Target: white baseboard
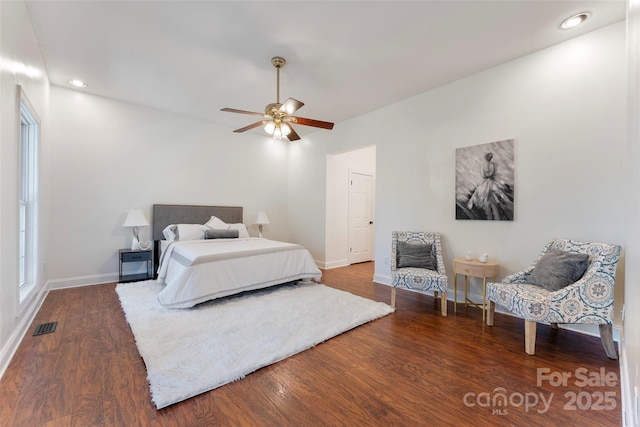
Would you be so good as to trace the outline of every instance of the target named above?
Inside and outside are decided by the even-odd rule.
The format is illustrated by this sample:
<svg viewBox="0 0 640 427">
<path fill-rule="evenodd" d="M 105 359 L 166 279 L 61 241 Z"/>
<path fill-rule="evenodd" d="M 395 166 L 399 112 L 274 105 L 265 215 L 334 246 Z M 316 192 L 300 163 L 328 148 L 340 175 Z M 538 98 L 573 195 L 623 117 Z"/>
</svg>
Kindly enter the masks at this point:
<svg viewBox="0 0 640 427">
<path fill-rule="evenodd" d="M 373 280 L 376 284 L 377 283 L 385 285 L 390 286 L 391 282 L 391 279 L 389 275 L 374 274 Z"/>
<path fill-rule="evenodd" d="M 558 328 L 572 331 L 595 337 L 600 338 L 599 326 L 595 324 L 558 324 Z M 614 341 L 620 342 L 620 327 L 616 325 L 613 325 L 612 332 Z M 496 312 L 514 317 L 519 317 L 508 311 L 497 305 L 496 306 Z M 545 324 L 549 325 L 548 323 L 542 322 L 538 322 Z"/>
<path fill-rule="evenodd" d="M 330 269 L 342 267 L 349 266 L 350 264 L 348 259 L 344 259 L 342 260 L 338 260 L 334 261 L 324 262 L 315 261 L 318 267 L 322 269 Z"/>
<path fill-rule="evenodd" d="M 49 290 L 60 289 L 93 285 L 118 282 L 119 281 L 119 277 L 118 273 L 109 273 L 105 274 L 85 276 L 81 276 L 51 280 L 46 283 Z"/>
<path fill-rule="evenodd" d="M 558 324 L 559 329 L 564 329 L 600 338 L 599 326 L 596 324 Z M 496 312 L 514 317 L 518 317 L 515 314 L 496 304 Z M 613 324 L 613 337 L 615 342 L 620 342 L 620 327 Z M 469 293 L 468 296 L 473 301 L 482 301 L 482 295 L 473 294 Z M 457 302 L 464 302 L 464 291 L 458 291 L 458 295 Z M 448 300 L 453 300 L 453 291 L 449 289 Z M 548 323 L 540 322 L 541 323 L 549 325 Z"/>
<path fill-rule="evenodd" d="M 20 310 L 19 317 L 20 319 L 8 341 L 0 350 L 0 378 L 2 377 L 19 346 L 50 290 L 118 282 L 119 278 L 118 272 L 98 275 L 83 276 L 51 280 L 44 284 L 34 297 Z"/>
<path fill-rule="evenodd" d="M 573 331 L 596 337 L 600 337 L 599 326 L 594 324 L 559 324 L 559 328 Z M 373 280 L 374 282 L 385 285 L 390 286 L 390 276 L 375 274 Z M 613 325 L 613 337 L 615 342 L 620 342 L 620 327 L 616 325 Z M 496 312 L 516 317 L 514 314 L 500 306 L 496 304 Z M 468 296 L 471 301 L 482 301 L 482 295 L 478 295 L 473 293 L 469 293 Z M 464 290 L 458 290 L 458 294 L 457 299 L 458 303 L 464 303 Z M 452 289 L 448 289 L 447 296 L 447 301 L 454 301 L 454 293 Z"/>
<path fill-rule="evenodd" d="M 621 333 L 622 338 L 619 345 L 620 382 L 622 409 L 622 427 L 632 427 L 640 425 L 640 419 L 636 419 L 635 410 L 634 394 L 629 376 L 629 370 L 625 339 L 624 338 L 624 333 Z"/>
<path fill-rule="evenodd" d="M 19 320 L 13 332 L 8 340 L 0 350 L 0 379 L 3 376 L 8 366 L 30 326 L 48 294 L 46 283 L 27 304 L 19 310 Z"/>
</svg>

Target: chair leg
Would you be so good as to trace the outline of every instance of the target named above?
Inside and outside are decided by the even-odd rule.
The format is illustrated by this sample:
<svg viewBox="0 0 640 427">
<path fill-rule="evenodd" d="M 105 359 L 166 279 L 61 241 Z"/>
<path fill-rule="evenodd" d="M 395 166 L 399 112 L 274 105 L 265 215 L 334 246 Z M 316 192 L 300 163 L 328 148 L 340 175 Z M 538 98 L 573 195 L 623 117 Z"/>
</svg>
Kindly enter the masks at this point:
<svg viewBox="0 0 640 427">
<path fill-rule="evenodd" d="M 447 315 L 447 294 L 446 292 L 442 292 L 441 295 L 441 313 L 443 317 L 446 317 Z"/>
<path fill-rule="evenodd" d="M 536 329 L 537 324 L 535 321 L 531 321 L 525 320 L 525 352 L 530 355 L 534 355 L 535 351 Z"/>
<path fill-rule="evenodd" d="M 554 322 L 550 323 L 550 325 L 552 328 L 557 330 L 558 328 L 559 330 L 558 323 L 552 323 Z"/>
<path fill-rule="evenodd" d="M 493 326 L 494 322 L 495 305 L 495 301 L 489 301 L 488 305 L 486 322 L 488 326 Z"/>
<path fill-rule="evenodd" d="M 396 303 L 396 293 L 397 289 L 396 287 L 392 287 L 391 296 L 391 307 L 395 309 Z"/>
<path fill-rule="evenodd" d="M 599 324 L 600 335 L 604 349 L 607 355 L 611 359 L 618 359 L 617 353 L 615 348 L 615 344 L 613 339 L 612 328 L 612 324 Z"/>
<path fill-rule="evenodd" d="M 438 291 L 434 291 L 434 299 L 436 299 L 437 301 L 438 297 Z"/>
</svg>

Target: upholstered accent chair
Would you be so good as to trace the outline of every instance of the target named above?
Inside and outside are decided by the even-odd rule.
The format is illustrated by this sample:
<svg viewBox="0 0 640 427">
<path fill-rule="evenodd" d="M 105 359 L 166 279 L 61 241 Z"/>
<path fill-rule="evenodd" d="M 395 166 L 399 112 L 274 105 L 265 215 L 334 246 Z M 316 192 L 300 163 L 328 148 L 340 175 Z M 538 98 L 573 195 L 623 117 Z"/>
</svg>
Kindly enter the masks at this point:
<svg viewBox="0 0 640 427">
<path fill-rule="evenodd" d="M 604 349 L 609 358 L 617 359 L 616 349 L 613 341 L 612 328 L 614 297 L 614 283 L 616 267 L 620 257 L 621 247 L 616 245 L 557 239 L 548 243 L 538 258 L 524 270 L 508 276 L 500 283 L 488 283 L 487 288 L 487 298 L 489 302 L 487 325 L 492 326 L 494 321 L 495 303 L 499 304 L 525 320 L 525 352 L 530 355 L 535 354 L 536 322 L 549 322 L 554 329 L 559 324 L 598 324 Z M 576 254 L 588 255 L 582 268 L 584 274 L 574 282 L 555 290 L 554 286 L 531 284 L 544 278 L 550 284 L 572 275 L 563 274 L 557 260 L 567 257 L 580 257 Z"/>
<path fill-rule="evenodd" d="M 399 231 L 392 231 L 392 250 L 390 262 L 392 287 L 391 300 L 391 305 L 395 308 L 397 288 L 402 288 L 423 293 L 427 291 L 434 291 L 434 297 L 438 298 L 438 292 L 441 292 L 441 316 L 447 316 L 447 278 L 443 260 L 439 233 L 429 232 Z M 425 252 L 428 258 L 425 262 Z"/>
</svg>

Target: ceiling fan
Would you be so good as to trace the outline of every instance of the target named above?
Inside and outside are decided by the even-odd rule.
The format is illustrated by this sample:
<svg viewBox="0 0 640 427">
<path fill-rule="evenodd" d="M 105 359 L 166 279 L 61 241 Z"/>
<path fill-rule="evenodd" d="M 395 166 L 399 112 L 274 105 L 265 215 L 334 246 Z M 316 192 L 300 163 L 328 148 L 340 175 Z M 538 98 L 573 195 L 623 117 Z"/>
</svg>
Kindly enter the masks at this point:
<svg viewBox="0 0 640 427">
<path fill-rule="evenodd" d="M 277 93 L 276 102 L 268 104 L 265 108 L 264 113 L 241 110 L 230 108 L 222 108 L 221 111 L 252 115 L 261 116 L 263 120 L 233 131 L 237 133 L 241 133 L 259 126 L 264 125 L 264 130 L 276 139 L 281 139 L 285 138 L 290 141 L 299 140 L 300 136 L 293 130 L 292 124 L 297 124 L 332 130 L 334 123 L 311 119 L 291 115 L 305 104 L 293 98 L 288 98 L 282 105 L 280 102 L 280 70 L 286 63 L 285 59 L 281 57 L 273 57 L 271 60 L 272 65 L 276 68 L 277 78 Z"/>
</svg>

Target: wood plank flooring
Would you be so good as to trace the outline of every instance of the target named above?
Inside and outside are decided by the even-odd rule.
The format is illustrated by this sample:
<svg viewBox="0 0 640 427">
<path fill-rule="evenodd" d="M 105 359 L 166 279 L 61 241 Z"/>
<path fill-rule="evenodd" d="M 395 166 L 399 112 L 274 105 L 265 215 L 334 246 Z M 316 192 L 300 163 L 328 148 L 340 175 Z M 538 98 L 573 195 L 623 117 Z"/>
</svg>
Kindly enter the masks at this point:
<svg viewBox="0 0 640 427">
<path fill-rule="evenodd" d="M 431 296 L 398 290 L 397 312 L 343 334 L 302 353 L 255 372 L 240 380 L 158 411 L 151 403 L 145 368 L 123 314 L 113 284 L 51 291 L 0 382 L 0 426 L 31 426 L 389 426 L 621 426 L 621 406 L 618 363 L 607 358 L 598 338 L 539 325 L 535 357 L 524 354 L 523 320 L 497 313 L 493 328 L 482 324 L 480 309 L 459 305 L 456 315 L 450 302 L 448 317 L 440 316 L 439 303 Z M 390 288 L 372 282 L 373 262 L 324 271 L 323 283 L 375 300 L 390 302 Z M 55 333 L 32 337 L 36 324 L 59 321 Z M 569 374 L 566 385 L 544 379 L 539 381 L 538 369 L 545 369 L 552 381 Z"/>
</svg>

